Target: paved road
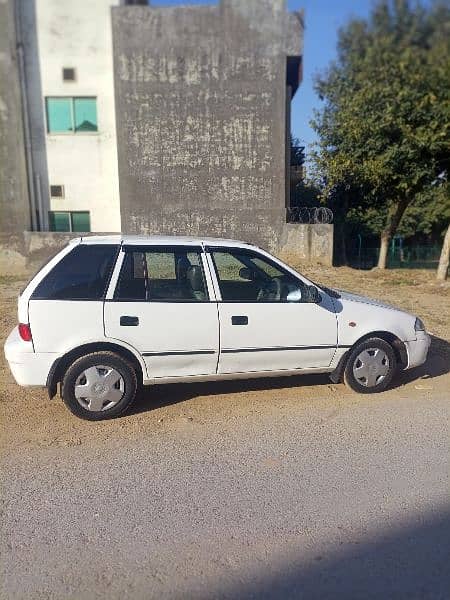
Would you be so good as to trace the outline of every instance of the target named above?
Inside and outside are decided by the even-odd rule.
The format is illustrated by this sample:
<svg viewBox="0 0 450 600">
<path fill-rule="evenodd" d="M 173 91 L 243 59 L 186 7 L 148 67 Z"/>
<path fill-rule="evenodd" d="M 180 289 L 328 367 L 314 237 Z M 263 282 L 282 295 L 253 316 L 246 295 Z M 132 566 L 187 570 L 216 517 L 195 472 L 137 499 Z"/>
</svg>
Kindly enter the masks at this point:
<svg viewBox="0 0 450 600">
<path fill-rule="evenodd" d="M 266 598 L 450 598 L 449 393 L 446 379 L 408 383 L 396 390 L 372 397 L 356 396 L 340 385 L 330 386 L 324 378 L 314 378 L 153 388 L 139 400 L 135 413 L 113 422 L 94 424 L 72 419 L 59 401 L 48 402 L 42 392 L 27 392 L 11 404 L 12 384 L 7 386 L 1 401 L 5 428 L 2 463 L 2 518 L 0 595 L 5 598 L 226 598 L 235 599 Z"/>
</svg>

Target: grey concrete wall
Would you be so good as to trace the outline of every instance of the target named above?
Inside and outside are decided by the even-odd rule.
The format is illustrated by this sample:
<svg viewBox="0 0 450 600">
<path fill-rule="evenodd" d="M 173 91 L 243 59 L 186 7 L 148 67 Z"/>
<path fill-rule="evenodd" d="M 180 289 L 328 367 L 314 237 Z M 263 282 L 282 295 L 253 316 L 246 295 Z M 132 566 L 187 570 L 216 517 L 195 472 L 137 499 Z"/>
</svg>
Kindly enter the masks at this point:
<svg viewBox="0 0 450 600">
<path fill-rule="evenodd" d="M 0 232 L 21 232 L 30 227 L 30 219 L 22 116 L 22 110 L 16 42 L 14 10 L 14 0 L 0 0 Z"/>
<path fill-rule="evenodd" d="M 20 21 L 24 55 L 24 67 L 26 86 L 27 104 L 29 119 L 31 152 L 36 208 L 37 215 L 36 220 L 36 229 L 48 230 L 48 212 L 50 208 L 49 185 L 46 140 L 46 128 L 44 106 L 44 97 L 42 88 L 37 25 L 36 0 L 15 0 Z M 57 28 L 55 28 L 55 36 L 57 33 Z"/>
<path fill-rule="evenodd" d="M 26 277 L 35 272 L 52 256 L 66 245 L 71 238 L 89 235 L 102 235 L 94 233 L 67 233 L 45 232 L 31 232 L 27 231 L 20 233 L 0 234 L 0 276 Z M 321 264 L 330 266 L 332 262 L 333 234 L 333 225 L 286 224 L 280 239 L 279 249 L 275 254 L 288 262 L 292 261 L 296 264 Z"/>
<path fill-rule="evenodd" d="M 112 9 L 122 231 L 136 233 L 159 233 L 226 236 L 246 239 L 275 251 L 279 250 L 285 225 L 286 56 L 300 56 L 302 51 L 302 21 L 299 15 L 286 12 L 284 0 L 223 0 L 215 6 L 165 7 L 123 6 Z"/>
</svg>

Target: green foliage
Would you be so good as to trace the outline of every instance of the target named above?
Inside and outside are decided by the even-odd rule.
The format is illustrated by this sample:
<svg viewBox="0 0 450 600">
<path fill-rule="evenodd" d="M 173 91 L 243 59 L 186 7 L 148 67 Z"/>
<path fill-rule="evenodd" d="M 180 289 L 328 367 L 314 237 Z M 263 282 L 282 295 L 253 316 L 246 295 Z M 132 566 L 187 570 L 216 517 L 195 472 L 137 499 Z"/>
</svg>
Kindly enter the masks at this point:
<svg viewBox="0 0 450 600">
<path fill-rule="evenodd" d="M 396 233 L 407 238 L 419 233 L 427 235 L 434 233 L 443 236 L 447 225 L 450 221 L 450 197 L 448 184 L 437 186 L 429 186 L 422 192 L 417 194 L 406 209 Z M 378 234 L 385 228 L 386 219 L 386 211 L 380 206 L 366 206 L 356 205 L 349 208 L 346 217 L 349 227 L 354 231 L 359 230 L 363 235 Z"/>
<path fill-rule="evenodd" d="M 381 0 L 375 7 L 368 21 L 353 20 L 339 32 L 338 57 L 325 74 L 316 79 L 315 88 L 324 103 L 323 109 L 316 113 L 312 125 L 319 135 L 319 142 L 313 154 L 314 176 L 321 184 L 323 198 L 335 205 L 340 205 L 352 220 L 359 218 L 374 233 L 390 227 L 389 234 L 394 234 L 397 223 L 394 214 L 401 218 L 405 208 L 403 226 L 405 232 L 426 231 L 436 226 L 444 229 L 449 218 L 448 184 L 437 186 L 438 177 L 449 173 L 450 164 L 450 5 L 435 2 L 428 9 L 418 4 L 412 7 L 407 0 Z"/>
</svg>

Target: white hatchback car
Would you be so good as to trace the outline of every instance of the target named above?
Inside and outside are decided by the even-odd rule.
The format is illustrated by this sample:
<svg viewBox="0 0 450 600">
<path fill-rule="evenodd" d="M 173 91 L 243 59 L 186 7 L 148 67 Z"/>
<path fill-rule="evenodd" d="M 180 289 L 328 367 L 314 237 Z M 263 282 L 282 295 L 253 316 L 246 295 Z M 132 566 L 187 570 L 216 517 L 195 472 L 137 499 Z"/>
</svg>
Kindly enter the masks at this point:
<svg viewBox="0 0 450 600">
<path fill-rule="evenodd" d="M 55 396 L 59 382 L 62 399 L 73 413 L 85 419 L 97 420 L 119 416 L 131 405 L 140 384 L 179 382 L 288 375 L 304 373 L 329 373 L 334 383 L 343 379 L 352 389 L 362 393 L 382 391 L 388 386 L 397 370 L 418 366 L 426 360 L 430 339 L 421 320 L 410 314 L 370 299 L 315 284 L 263 250 L 246 243 L 228 240 L 173 237 L 132 237 L 119 235 L 80 238 L 73 240 L 37 273 L 22 292 L 18 301 L 18 324 L 5 342 L 5 354 L 17 383 L 24 386 L 47 386 L 50 397 Z"/>
</svg>

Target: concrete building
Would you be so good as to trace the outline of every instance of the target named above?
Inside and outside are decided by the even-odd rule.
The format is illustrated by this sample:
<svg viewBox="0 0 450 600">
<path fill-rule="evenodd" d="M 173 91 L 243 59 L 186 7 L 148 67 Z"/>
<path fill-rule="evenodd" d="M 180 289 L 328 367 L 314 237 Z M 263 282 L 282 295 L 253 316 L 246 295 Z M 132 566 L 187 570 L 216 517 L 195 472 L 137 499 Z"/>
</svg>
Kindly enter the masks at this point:
<svg viewBox="0 0 450 600">
<path fill-rule="evenodd" d="M 19 76 L 19 64 L 22 60 L 21 49 L 17 44 L 16 29 L 16 22 L 13 1 L 0 1 L 0 222 L 1 232 L 19 233 L 30 228 L 31 222 L 31 216 L 28 195 L 26 161 L 26 148 L 29 144 L 25 142 L 23 122 L 23 115 L 21 107 L 21 82 Z"/>
<path fill-rule="evenodd" d="M 32 203 L 33 228 L 38 230 L 83 231 L 121 231 L 114 93 L 114 78 L 111 21 L 112 0 L 77 0 L 16 0 L 15 5 L 18 35 L 24 55 L 23 76 L 26 93 L 23 100 L 28 117 L 31 149 L 31 159 L 28 169 L 32 171 L 33 191 Z"/>
<path fill-rule="evenodd" d="M 299 15 L 286 12 L 284 0 L 222 0 L 218 5 L 210 6 L 149 8 L 141 6 L 123 6 L 113 9 L 113 26 L 122 229 L 132 232 L 209 234 L 242 237 L 270 247 L 276 246 L 286 223 L 285 210 L 289 186 L 285 184 L 289 166 L 290 100 L 300 81 L 303 23 Z"/>
<path fill-rule="evenodd" d="M 0 65 L 1 128 L 0 151 L 5 158 L 0 167 L 1 232 L 9 232 L 7 222 L 12 221 L 17 231 L 109 232 L 216 235 L 246 239 L 279 253 L 302 247 L 305 257 L 316 247 L 318 257 L 329 244 L 330 230 L 323 230 L 319 237 L 312 231 L 286 221 L 286 210 L 290 204 L 290 102 L 301 80 L 303 28 L 302 14 L 287 12 L 284 0 L 222 0 L 210 5 L 159 7 L 134 0 L 0 0 L 0 9 L 10 25 L 0 43 L 6 58 Z"/>
</svg>

